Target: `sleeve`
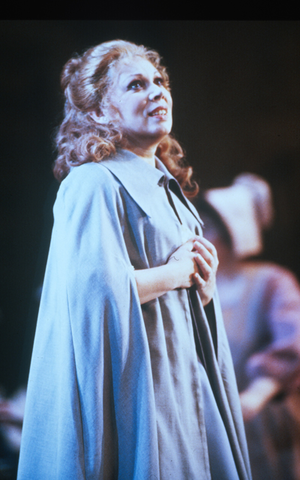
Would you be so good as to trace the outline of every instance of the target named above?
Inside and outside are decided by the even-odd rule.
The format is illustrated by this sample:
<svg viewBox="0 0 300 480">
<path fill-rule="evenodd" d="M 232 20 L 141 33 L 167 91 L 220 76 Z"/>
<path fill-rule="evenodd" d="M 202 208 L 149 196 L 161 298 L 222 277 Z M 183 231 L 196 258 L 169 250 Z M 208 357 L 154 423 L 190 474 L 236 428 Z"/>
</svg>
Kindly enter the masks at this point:
<svg viewBox="0 0 300 480">
<path fill-rule="evenodd" d="M 270 334 L 270 338 L 265 348 L 264 348 L 250 357 L 247 364 L 247 372 L 251 378 L 259 376 L 269 376 L 275 378 L 282 386 L 282 390 L 288 390 L 300 382 L 300 288 L 297 279 L 292 273 L 285 269 L 280 267 L 274 267 L 271 278 L 268 281 L 264 302 L 266 319 Z"/>
<path fill-rule="evenodd" d="M 133 271 L 122 233 L 122 222 L 126 221 L 119 185 L 108 170 L 96 164 L 87 164 L 75 168 L 62 183 L 54 208 L 54 223 L 36 332 L 29 379 L 18 475 L 18 480 L 79 480 L 113 478 L 150 478 L 157 470 L 157 454 L 155 450 L 156 424 L 149 350 Z"/>
</svg>

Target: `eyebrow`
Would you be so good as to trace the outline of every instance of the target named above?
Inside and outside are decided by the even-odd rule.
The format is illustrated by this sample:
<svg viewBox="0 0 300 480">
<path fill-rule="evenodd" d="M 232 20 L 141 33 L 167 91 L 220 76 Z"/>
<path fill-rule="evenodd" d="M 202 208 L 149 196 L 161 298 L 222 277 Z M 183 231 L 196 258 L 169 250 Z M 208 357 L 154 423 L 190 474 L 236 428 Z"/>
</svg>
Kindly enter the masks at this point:
<svg viewBox="0 0 300 480">
<path fill-rule="evenodd" d="M 128 80 L 132 78 L 140 77 L 144 77 L 144 74 L 140 73 L 129 74 L 125 73 L 121 73 L 120 75 L 120 79 L 122 76 L 126 76 L 128 79 Z M 153 74 L 154 77 L 161 74 L 159 72 L 158 70 L 155 70 L 155 72 Z"/>
</svg>

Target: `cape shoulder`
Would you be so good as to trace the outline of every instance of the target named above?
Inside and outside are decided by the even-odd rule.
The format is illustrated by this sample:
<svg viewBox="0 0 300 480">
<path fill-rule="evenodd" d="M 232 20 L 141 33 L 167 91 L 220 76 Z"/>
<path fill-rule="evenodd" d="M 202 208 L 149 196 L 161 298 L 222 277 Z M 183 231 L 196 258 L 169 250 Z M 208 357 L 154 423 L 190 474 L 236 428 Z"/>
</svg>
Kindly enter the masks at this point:
<svg viewBox="0 0 300 480">
<path fill-rule="evenodd" d="M 116 180 L 109 170 L 103 167 L 101 163 L 89 162 L 72 168 L 68 176 L 63 181 L 60 187 L 60 194 L 64 196 L 69 190 L 80 191 L 86 191 L 87 195 L 95 190 L 98 190 L 105 193 L 112 192 L 112 190 L 117 190 L 117 184 Z"/>
</svg>

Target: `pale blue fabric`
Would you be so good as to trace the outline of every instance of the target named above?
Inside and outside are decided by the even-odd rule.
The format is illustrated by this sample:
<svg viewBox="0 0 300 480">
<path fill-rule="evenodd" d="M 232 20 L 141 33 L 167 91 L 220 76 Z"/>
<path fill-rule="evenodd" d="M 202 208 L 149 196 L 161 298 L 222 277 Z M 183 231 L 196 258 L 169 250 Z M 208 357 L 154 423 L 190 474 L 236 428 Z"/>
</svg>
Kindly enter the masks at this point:
<svg viewBox="0 0 300 480">
<path fill-rule="evenodd" d="M 239 480 L 239 478 L 231 448 L 226 430 L 214 397 L 212 391 L 206 372 L 202 364 L 199 363 L 199 370 L 204 400 L 204 409 L 206 429 L 212 479 L 215 480 Z"/>
<path fill-rule="evenodd" d="M 171 193 L 181 223 L 169 203 L 164 186 L 171 176 L 160 161 L 155 169 L 132 153 L 122 151 L 116 157 L 97 164 L 91 163 L 74 168 L 60 186 L 54 209 L 55 218 L 38 320 L 29 380 L 18 475 L 18 480 L 211 480 L 203 402 L 203 394 L 193 331 L 189 298 L 187 290 L 175 290 L 140 307 L 133 270 L 165 264 L 170 254 L 191 234 L 201 233 L 201 224 L 193 207 L 185 200 Z M 241 480 L 250 480 L 250 475 L 241 414 L 229 350 L 216 297 L 214 303 L 217 351 L 214 346 L 209 324 L 198 294 L 194 292 L 193 303 L 203 339 L 214 393 L 226 430 Z"/>
</svg>

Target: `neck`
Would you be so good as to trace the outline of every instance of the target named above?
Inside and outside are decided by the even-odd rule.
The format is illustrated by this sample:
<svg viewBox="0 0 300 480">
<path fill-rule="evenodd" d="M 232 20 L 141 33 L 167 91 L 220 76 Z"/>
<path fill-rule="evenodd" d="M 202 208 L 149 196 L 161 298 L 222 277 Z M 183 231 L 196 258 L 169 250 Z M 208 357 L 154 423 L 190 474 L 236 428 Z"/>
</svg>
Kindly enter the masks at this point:
<svg viewBox="0 0 300 480">
<path fill-rule="evenodd" d="M 150 165 L 155 166 L 155 153 L 157 149 L 158 144 L 160 143 L 161 139 L 155 139 L 153 142 L 153 139 L 147 139 L 147 141 L 135 138 L 123 137 L 124 141 L 123 144 L 123 148 L 135 154 L 143 159 Z"/>
<path fill-rule="evenodd" d="M 150 149 L 141 148 L 138 146 L 130 146 L 126 145 L 124 148 L 129 151 L 130 151 L 140 157 L 144 160 L 149 164 L 155 167 L 155 155 L 156 147 L 148 148 Z"/>
</svg>

